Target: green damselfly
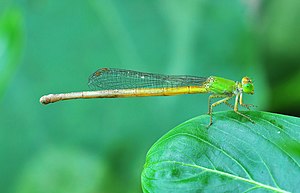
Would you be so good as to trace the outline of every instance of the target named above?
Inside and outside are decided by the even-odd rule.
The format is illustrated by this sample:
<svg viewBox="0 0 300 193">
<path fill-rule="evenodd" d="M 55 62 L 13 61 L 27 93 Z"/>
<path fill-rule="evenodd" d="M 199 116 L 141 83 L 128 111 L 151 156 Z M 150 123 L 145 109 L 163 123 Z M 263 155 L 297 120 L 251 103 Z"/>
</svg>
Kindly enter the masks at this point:
<svg viewBox="0 0 300 193">
<path fill-rule="evenodd" d="M 243 104 L 243 93 L 248 94 L 254 94 L 254 86 L 252 80 L 248 77 L 243 77 L 241 82 L 231 80 L 214 76 L 202 77 L 183 75 L 164 75 L 151 73 L 147 73 L 121 69 L 109 68 L 101 68 L 92 74 L 89 78 L 88 86 L 93 89 L 93 91 L 76 92 L 69 93 L 53 94 L 45 95 L 40 98 L 40 102 L 43 104 L 48 104 L 63 100 L 78 99 L 103 98 L 139 97 L 154 96 L 170 96 L 184 94 L 188 94 L 211 93 L 208 99 L 208 113 L 210 116 L 210 126 L 212 123 L 212 117 L 213 107 L 223 103 L 230 107 L 238 114 L 244 117 L 253 123 L 254 123 L 252 119 L 238 111 L 238 105 L 248 108 L 254 105 L 250 104 Z M 211 99 L 215 98 L 222 98 L 222 99 L 211 104 Z M 228 102 L 231 98 L 235 98 L 234 106 Z"/>
</svg>

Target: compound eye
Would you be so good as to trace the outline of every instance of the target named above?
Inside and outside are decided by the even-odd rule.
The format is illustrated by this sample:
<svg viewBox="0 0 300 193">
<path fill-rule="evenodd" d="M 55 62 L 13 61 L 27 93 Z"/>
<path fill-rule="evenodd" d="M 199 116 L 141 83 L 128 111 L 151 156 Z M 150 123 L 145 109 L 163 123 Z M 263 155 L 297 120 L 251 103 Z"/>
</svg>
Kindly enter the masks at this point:
<svg viewBox="0 0 300 193">
<path fill-rule="evenodd" d="M 248 77 L 243 77 L 242 80 L 242 84 L 252 83 L 252 80 Z"/>
<path fill-rule="evenodd" d="M 248 84 L 244 84 L 243 87 L 243 92 L 247 94 L 254 94 L 254 87 L 252 83 L 246 83 Z"/>
</svg>

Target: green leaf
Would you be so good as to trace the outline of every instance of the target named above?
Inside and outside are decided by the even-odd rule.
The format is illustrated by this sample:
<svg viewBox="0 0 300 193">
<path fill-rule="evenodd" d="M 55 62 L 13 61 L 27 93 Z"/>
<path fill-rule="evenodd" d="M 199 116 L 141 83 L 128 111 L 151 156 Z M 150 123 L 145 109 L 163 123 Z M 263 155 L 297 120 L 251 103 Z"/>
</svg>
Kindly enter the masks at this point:
<svg viewBox="0 0 300 193">
<path fill-rule="evenodd" d="M 300 141 L 300 120 L 299 118 L 263 112 L 242 112 L 250 117 L 255 121 L 255 125 L 233 112 L 223 112 L 215 113 L 213 125 L 208 128 L 209 119 L 209 115 L 203 115 L 190 120 L 176 127 L 156 142 L 148 152 L 142 176 L 142 184 L 144 192 L 251 192 L 295 192 L 299 191 L 300 181 L 300 157 L 296 154 L 292 154 L 285 146 L 286 142 L 292 142 L 299 147 Z"/>
</svg>

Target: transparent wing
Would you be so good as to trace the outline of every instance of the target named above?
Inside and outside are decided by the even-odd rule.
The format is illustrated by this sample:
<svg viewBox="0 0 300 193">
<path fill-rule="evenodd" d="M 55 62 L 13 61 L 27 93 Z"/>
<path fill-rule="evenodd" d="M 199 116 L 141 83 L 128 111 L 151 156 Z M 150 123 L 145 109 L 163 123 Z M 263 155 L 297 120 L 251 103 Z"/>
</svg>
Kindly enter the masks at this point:
<svg viewBox="0 0 300 193">
<path fill-rule="evenodd" d="M 98 90 L 126 89 L 145 88 L 168 88 L 173 87 L 194 86 L 202 86 L 207 79 L 207 77 L 201 77 L 181 75 L 165 75 L 150 73 L 146 73 L 128 70 L 111 68 L 101 68 L 95 72 L 89 77 L 88 84 L 91 89 Z"/>
</svg>

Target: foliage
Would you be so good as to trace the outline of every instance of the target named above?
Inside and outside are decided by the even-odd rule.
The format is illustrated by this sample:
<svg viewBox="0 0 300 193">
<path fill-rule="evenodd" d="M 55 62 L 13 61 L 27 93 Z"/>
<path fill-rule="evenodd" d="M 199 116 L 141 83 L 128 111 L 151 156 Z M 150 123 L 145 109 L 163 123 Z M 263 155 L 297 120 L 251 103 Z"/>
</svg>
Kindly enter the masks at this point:
<svg viewBox="0 0 300 193">
<path fill-rule="evenodd" d="M 103 192 L 141 192 L 139 179 L 146 152 L 154 141 L 183 120 L 207 113 L 207 96 L 197 95 L 170 97 L 69 101 L 46 106 L 39 105 L 39 97 L 45 94 L 87 90 L 87 77 L 100 67 L 112 67 L 167 74 L 206 76 L 214 75 L 237 80 L 246 75 L 255 80 L 255 96 L 245 96 L 245 102 L 258 105 L 258 110 L 276 111 L 287 114 L 299 115 L 299 70 L 298 27 L 299 3 L 295 1 L 263 1 L 265 2 L 235 0 L 228 2 L 218 0 L 154 1 L 131 0 L 127 1 L 107 0 L 96 0 L 78 1 L 0 0 L 0 155 L 0 192 L 13 193 L 16 188 L 30 190 L 23 187 L 39 187 L 42 183 L 46 189 L 59 189 L 59 183 L 50 184 L 52 175 L 46 175 L 36 180 L 37 168 L 47 165 L 56 155 L 47 150 L 54 145 L 58 149 L 65 149 L 65 156 L 58 156 L 57 164 L 61 164 L 63 174 L 72 176 L 78 171 L 106 169 L 105 178 L 101 178 L 101 182 L 91 184 Z M 79 158 L 67 152 L 71 150 L 93 157 L 91 166 L 84 164 L 80 167 L 68 167 L 66 162 L 76 162 Z M 43 167 L 46 174 L 55 171 L 48 167 Z M 291 143 L 290 150 L 297 151 Z M 94 162 L 100 162 L 100 167 Z"/>
<path fill-rule="evenodd" d="M 245 192 L 249 191 L 260 192 L 296 192 L 299 190 L 300 178 L 300 156 L 290 151 L 286 151 L 287 146 L 286 142 L 294 142 L 300 148 L 300 118 L 262 112 L 253 112 L 246 113 L 255 121 L 255 124 L 250 123 L 232 112 L 223 112 L 215 114 L 215 122 L 211 127 L 207 128 L 208 118 L 207 114 L 190 120 L 180 125 L 169 132 L 156 142 L 148 152 L 146 162 L 142 176 L 142 181 L 144 192 Z"/>
</svg>

